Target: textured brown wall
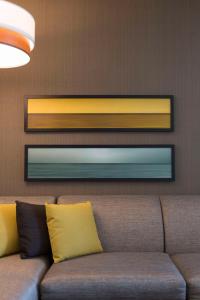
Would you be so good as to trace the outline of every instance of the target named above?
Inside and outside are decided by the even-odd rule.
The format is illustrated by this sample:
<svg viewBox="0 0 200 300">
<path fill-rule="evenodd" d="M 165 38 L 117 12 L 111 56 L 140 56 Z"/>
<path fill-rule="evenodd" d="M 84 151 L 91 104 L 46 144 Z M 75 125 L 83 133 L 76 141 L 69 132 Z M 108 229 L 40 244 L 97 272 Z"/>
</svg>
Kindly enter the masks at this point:
<svg viewBox="0 0 200 300">
<path fill-rule="evenodd" d="M 52 194 L 56 195 L 68 193 L 120 194 L 127 193 L 200 193 L 200 122 L 199 118 L 200 110 L 200 20 L 199 16 L 200 0 L 20 0 L 14 2 L 25 7 L 34 15 L 36 22 L 36 47 L 32 55 L 31 64 L 21 68 L 8 70 L 0 70 L 0 195 L 16 194 L 20 195 L 37 194 Z M 158 94 L 174 94 L 176 98 L 175 125 L 175 133 L 67 133 L 25 134 L 23 130 L 23 98 L 25 94 Z M 24 155 L 23 151 L 25 143 L 34 144 L 93 144 L 97 143 L 106 144 L 147 143 L 174 143 L 176 147 L 176 182 L 172 183 L 118 182 L 82 182 L 48 183 L 27 183 L 23 181 Z"/>
</svg>

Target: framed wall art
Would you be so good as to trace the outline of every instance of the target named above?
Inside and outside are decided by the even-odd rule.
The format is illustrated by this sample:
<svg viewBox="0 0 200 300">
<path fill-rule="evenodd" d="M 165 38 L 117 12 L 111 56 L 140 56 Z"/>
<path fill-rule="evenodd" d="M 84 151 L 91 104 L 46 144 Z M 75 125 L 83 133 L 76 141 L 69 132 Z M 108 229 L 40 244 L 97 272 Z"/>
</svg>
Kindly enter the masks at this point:
<svg viewBox="0 0 200 300">
<path fill-rule="evenodd" d="M 24 127 L 26 132 L 36 132 L 55 131 L 59 132 L 66 131 L 100 131 L 105 130 L 116 131 L 173 131 L 174 127 L 174 103 L 173 96 L 148 96 L 144 95 L 134 96 L 93 96 L 25 96 L 25 104 Z"/>
<path fill-rule="evenodd" d="M 42 181 L 79 180 L 128 180 L 126 179 L 148 181 L 154 180 L 163 181 L 175 181 L 175 154 L 174 145 L 101 145 L 29 145 L 25 145 L 25 181 Z"/>
</svg>

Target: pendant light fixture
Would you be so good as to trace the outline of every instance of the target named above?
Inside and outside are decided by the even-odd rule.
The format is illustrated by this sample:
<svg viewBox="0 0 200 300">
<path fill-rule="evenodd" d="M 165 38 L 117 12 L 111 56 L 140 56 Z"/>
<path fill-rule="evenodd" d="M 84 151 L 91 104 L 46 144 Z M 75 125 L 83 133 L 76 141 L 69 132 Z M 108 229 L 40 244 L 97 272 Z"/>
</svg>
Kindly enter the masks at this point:
<svg viewBox="0 0 200 300">
<path fill-rule="evenodd" d="M 0 0 L 0 68 L 12 68 L 22 66 L 26 64 L 30 61 L 30 53 L 33 49 L 35 44 L 35 22 L 33 16 L 27 11 L 23 8 L 17 5 L 5 0 Z"/>
</svg>

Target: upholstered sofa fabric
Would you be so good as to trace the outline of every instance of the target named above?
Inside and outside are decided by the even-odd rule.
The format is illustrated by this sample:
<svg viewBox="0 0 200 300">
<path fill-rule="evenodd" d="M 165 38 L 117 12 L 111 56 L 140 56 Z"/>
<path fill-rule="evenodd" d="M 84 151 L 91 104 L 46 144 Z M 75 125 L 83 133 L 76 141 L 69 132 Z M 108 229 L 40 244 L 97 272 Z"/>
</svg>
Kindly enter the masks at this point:
<svg viewBox="0 0 200 300">
<path fill-rule="evenodd" d="M 49 203 L 54 203 L 56 202 L 56 198 L 52 196 L 0 196 L 0 204 L 15 203 L 15 201 L 20 201 L 29 203 L 38 204 L 45 204 L 46 202 Z"/>
<path fill-rule="evenodd" d="M 170 196 L 160 196 L 162 206 L 164 227 L 165 229 L 165 236 L 166 252 L 171 254 L 200 252 L 200 195 L 180 195 L 174 196 L 168 195 Z"/>
<path fill-rule="evenodd" d="M 0 300 L 39 300 L 39 284 L 46 272 L 49 268 L 50 264 L 48 257 L 40 257 L 32 259 L 22 260 L 18 254 L 9 256 L 0 258 Z M 15 203 L 16 200 L 35 204 L 45 204 L 45 202 L 51 203 L 55 203 L 56 201 L 55 197 L 51 196 L 0 196 L 0 204 Z"/>
<path fill-rule="evenodd" d="M 158 196 L 124 195 L 106 195 L 100 196 L 92 195 L 82 196 L 77 195 L 75 196 L 62 196 L 58 198 L 58 204 L 69 203 L 74 203 L 82 201 L 90 201 L 92 204 L 95 218 L 99 235 L 104 251 L 109 252 L 115 251 L 154 252 L 154 251 L 163 252 L 164 248 L 163 243 L 163 227 L 161 210 L 159 198 Z"/>
<path fill-rule="evenodd" d="M 38 300 L 39 294 L 39 284 L 44 275 L 48 269 L 50 265 L 49 260 L 44 257 L 33 258 L 33 259 L 22 260 L 18 254 L 9 256 L 0 258 L 0 300 Z"/>
<path fill-rule="evenodd" d="M 200 253 L 188 253 L 186 254 L 180 254 L 174 255 L 173 254 L 172 259 L 183 276 L 187 284 L 187 295 L 188 295 L 187 299 L 190 300 L 199 300 L 200 298 Z"/>
<path fill-rule="evenodd" d="M 52 266 L 44 278 L 41 284 L 41 294 L 42 300 L 107 300 L 123 300 L 127 299 L 136 300 L 185 300 L 186 294 L 186 289 L 185 282 L 167 254 L 161 253 L 132 253 L 128 252 L 120 253 L 117 252 L 113 253 L 107 253 L 95 254 L 66 261 Z"/>
</svg>

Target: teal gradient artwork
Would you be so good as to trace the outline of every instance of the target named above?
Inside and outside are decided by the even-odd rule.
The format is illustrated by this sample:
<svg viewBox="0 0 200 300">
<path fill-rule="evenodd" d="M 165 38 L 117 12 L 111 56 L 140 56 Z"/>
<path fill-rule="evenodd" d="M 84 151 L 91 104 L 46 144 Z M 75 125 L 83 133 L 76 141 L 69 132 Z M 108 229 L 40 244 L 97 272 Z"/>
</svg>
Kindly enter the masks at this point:
<svg viewBox="0 0 200 300">
<path fill-rule="evenodd" d="M 26 149 L 26 155 L 27 179 L 51 179 L 120 179 L 166 179 L 171 180 L 173 176 L 172 151 L 172 146 L 163 147 L 142 146 L 115 147 L 109 146 L 102 147 L 92 146 L 85 147 L 87 146 L 51 146 L 47 147 L 39 146 L 38 147 L 29 145 Z"/>
</svg>

